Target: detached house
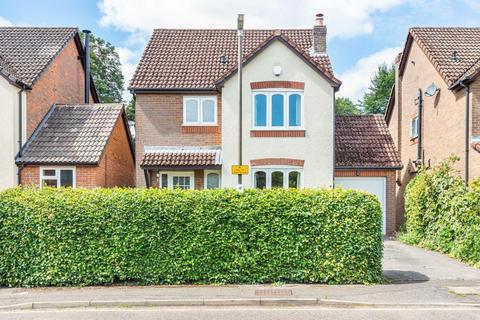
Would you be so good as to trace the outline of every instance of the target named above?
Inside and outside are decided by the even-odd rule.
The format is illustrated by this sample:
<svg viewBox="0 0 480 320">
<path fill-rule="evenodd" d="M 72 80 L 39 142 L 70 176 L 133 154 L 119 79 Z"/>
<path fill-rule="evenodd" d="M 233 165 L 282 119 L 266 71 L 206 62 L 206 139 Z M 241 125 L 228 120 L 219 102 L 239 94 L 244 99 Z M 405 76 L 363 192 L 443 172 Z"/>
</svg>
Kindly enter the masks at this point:
<svg viewBox="0 0 480 320">
<path fill-rule="evenodd" d="M 79 187 L 126 186 L 134 186 L 134 159 L 132 145 L 122 106 L 116 105 L 98 105 L 99 100 L 92 79 L 85 75 L 89 68 L 85 58 L 86 53 L 77 28 L 0 27 L 0 106 L 2 113 L 0 120 L 0 144 L 2 148 L 0 155 L 0 190 L 20 184 Z M 86 100 L 94 103 L 79 106 Z"/>
<path fill-rule="evenodd" d="M 183 30 L 155 29 L 129 87 L 136 97 L 136 186 L 192 189 L 237 188 L 237 175 L 232 174 L 231 166 L 239 164 L 239 134 L 242 135 L 242 162 L 249 166 L 249 173 L 243 176 L 243 186 L 247 188 L 309 188 L 332 187 L 336 184 L 370 191 L 378 195 L 384 209 L 384 232 L 392 233 L 394 225 L 394 197 L 395 170 L 402 167 L 383 118 L 376 116 L 334 118 L 334 96 L 341 83 L 334 75 L 326 50 L 326 28 L 323 22 L 323 15 L 318 14 L 313 29 L 263 30 L 244 30 L 242 69 L 242 113 L 239 112 L 237 30 Z M 240 132 L 239 116 L 244 124 Z"/>
<path fill-rule="evenodd" d="M 455 170 L 468 181 L 480 175 L 480 82 L 478 78 L 480 74 L 480 28 L 410 28 L 403 52 L 396 59 L 397 76 L 385 117 L 405 167 L 399 173 L 397 191 L 397 222 L 402 224 L 404 207 L 403 195 L 406 186 L 421 164 L 428 167 L 446 159 L 453 154 L 459 156 L 460 161 L 455 164 Z"/>
</svg>

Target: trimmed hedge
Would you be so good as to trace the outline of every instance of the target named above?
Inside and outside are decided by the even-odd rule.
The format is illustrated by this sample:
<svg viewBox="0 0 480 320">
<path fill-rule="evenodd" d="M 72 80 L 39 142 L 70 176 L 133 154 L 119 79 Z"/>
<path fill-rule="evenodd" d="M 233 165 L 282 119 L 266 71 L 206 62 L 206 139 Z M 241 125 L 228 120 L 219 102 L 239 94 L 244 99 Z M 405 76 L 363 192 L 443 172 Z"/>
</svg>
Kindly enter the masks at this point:
<svg viewBox="0 0 480 320">
<path fill-rule="evenodd" d="M 381 208 L 375 197 L 361 192 L 340 190 L 250 190 L 240 193 L 233 190 L 177 191 L 150 189 L 102 189 L 90 190 L 15 188 L 0 193 L 0 285 L 13 286 L 49 286 L 109 284 L 119 282 L 132 282 L 143 284 L 308 282 L 323 283 L 375 283 L 381 280 L 382 237 L 381 232 Z"/>
<path fill-rule="evenodd" d="M 452 174 L 451 164 L 457 159 L 454 157 L 428 170 L 423 170 L 408 184 L 405 195 L 406 225 L 406 231 L 399 237 L 402 242 L 418 245 L 445 253 L 480 268 L 480 195 L 479 180 L 474 180 L 471 186 L 467 187 L 463 179 Z"/>
</svg>

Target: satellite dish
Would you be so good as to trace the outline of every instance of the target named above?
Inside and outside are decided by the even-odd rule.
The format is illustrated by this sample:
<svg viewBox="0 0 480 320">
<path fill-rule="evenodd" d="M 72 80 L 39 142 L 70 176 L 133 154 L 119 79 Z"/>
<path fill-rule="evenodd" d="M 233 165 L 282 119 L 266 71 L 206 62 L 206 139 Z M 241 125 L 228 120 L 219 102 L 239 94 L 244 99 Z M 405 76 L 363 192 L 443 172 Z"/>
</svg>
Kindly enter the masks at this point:
<svg viewBox="0 0 480 320">
<path fill-rule="evenodd" d="M 426 96 L 431 97 L 435 95 L 440 89 L 433 83 L 431 85 L 426 88 L 425 93 Z"/>
</svg>

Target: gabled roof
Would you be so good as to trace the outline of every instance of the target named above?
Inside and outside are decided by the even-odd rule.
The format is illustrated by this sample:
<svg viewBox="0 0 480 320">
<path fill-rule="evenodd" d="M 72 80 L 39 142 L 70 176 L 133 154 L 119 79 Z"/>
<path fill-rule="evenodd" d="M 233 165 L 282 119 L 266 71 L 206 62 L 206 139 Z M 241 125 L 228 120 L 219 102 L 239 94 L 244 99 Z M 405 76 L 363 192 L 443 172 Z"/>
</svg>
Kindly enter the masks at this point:
<svg viewBox="0 0 480 320">
<path fill-rule="evenodd" d="M 235 71 L 237 62 L 237 30 L 193 30 L 171 29 L 155 29 L 131 81 L 129 90 L 216 90 L 217 84 Z M 305 60 L 320 72 L 335 86 L 340 86 L 340 81 L 334 77 L 330 61 L 327 55 L 309 54 L 312 46 L 312 29 L 306 29 L 290 30 L 245 30 L 244 37 L 244 50 L 245 60 L 250 59 L 274 40 L 281 40 Z M 226 62 L 222 64 L 219 59 L 223 54 Z"/>
<path fill-rule="evenodd" d="M 385 121 L 383 115 L 363 115 L 361 116 L 336 116 L 335 133 L 335 157 L 337 169 L 363 168 L 370 169 L 398 169 L 402 167 L 400 157 L 389 132 Z"/>
<path fill-rule="evenodd" d="M 21 156 L 17 155 L 16 164 L 98 164 L 116 123 L 121 116 L 129 139 L 131 151 L 133 157 L 133 148 L 125 113 L 122 104 L 88 104 L 86 105 L 53 105 L 21 150 Z"/>
<path fill-rule="evenodd" d="M 480 28 L 446 27 L 416 27 L 410 29 L 402 55 L 400 66 L 400 75 L 402 75 L 408 58 L 408 53 L 414 40 L 423 51 L 435 68 L 446 82 L 448 86 L 453 88 L 462 78 L 476 74 L 480 69 Z M 455 54 L 457 59 L 453 58 Z"/>
</svg>

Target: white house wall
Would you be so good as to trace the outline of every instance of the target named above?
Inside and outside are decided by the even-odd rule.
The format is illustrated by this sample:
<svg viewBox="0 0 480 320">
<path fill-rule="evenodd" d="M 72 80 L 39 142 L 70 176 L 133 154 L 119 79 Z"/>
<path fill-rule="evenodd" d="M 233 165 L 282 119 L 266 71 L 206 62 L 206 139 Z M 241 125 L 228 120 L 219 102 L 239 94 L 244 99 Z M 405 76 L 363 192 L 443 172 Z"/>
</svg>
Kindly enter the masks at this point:
<svg viewBox="0 0 480 320">
<path fill-rule="evenodd" d="M 0 144 L 1 148 L 0 157 L 0 190 L 2 190 L 16 185 L 18 180 L 17 175 L 17 167 L 15 164 L 15 157 L 18 151 L 18 93 L 20 89 L 8 82 L 4 77 L 0 76 L 0 107 L 1 111 L 0 122 Z M 26 95 L 24 91 L 23 96 L 23 113 L 25 116 Z M 25 131 L 24 129 L 23 142 L 25 142 Z M 25 129 L 25 118 L 24 116 L 23 128 Z"/>
<path fill-rule="evenodd" d="M 333 89 L 330 83 L 280 41 L 275 41 L 243 68 L 243 164 L 250 164 L 251 159 L 274 158 L 288 158 L 305 160 L 303 171 L 303 187 L 314 188 L 318 187 L 331 186 L 333 182 L 333 154 L 334 150 L 333 123 Z M 305 83 L 304 96 L 304 127 L 306 131 L 306 137 L 270 138 L 250 137 L 250 131 L 252 127 L 252 91 L 249 83 L 259 81 L 296 81 Z M 237 176 L 231 174 L 230 166 L 238 163 L 238 101 L 237 74 L 225 82 L 222 92 L 222 140 L 223 160 L 222 183 L 223 187 L 237 187 Z M 248 176 L 244 176 L 243 185 L 247 188 L 252 186 L 251 171 Z M 275 65 L 280 65 L 282 69 L 281 76 L 275 76 L 271 70 Z"/>
</svg>

